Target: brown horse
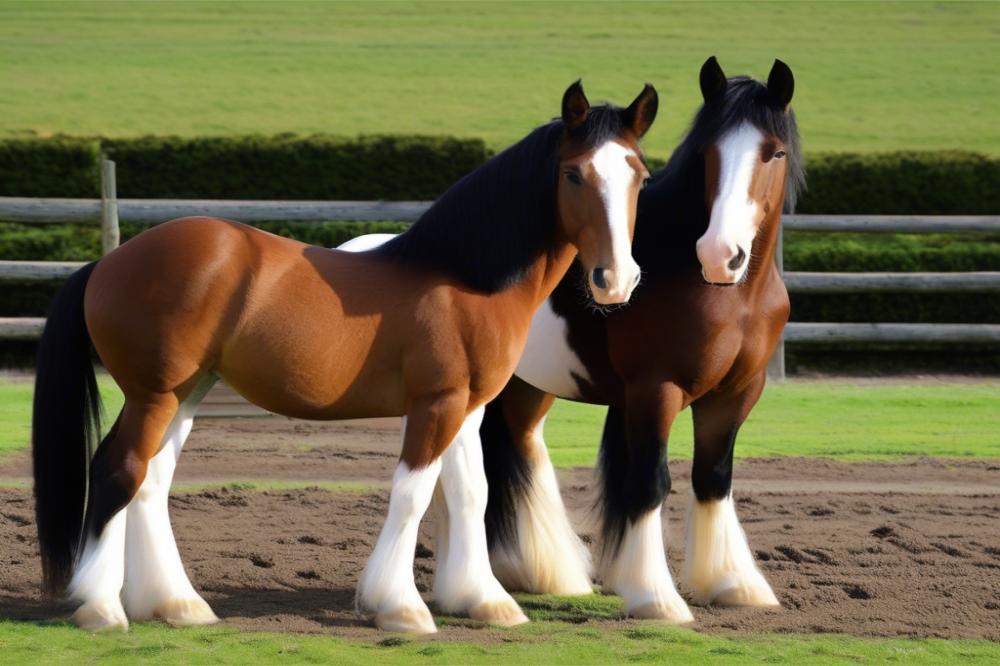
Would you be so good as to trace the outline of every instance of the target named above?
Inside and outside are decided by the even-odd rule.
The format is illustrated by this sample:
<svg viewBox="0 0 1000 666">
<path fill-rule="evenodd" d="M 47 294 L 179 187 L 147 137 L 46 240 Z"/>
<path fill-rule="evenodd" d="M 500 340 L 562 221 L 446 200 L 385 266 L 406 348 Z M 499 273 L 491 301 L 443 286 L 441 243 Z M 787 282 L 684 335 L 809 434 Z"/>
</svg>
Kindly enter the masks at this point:
<svg viewBox="0 0 1000 666">
<path fill-rule="evenodd" d="M 490 493 L 487 520 L 494 571 L 507 588 L 566 594 L 590 592 L 590 556 L 568 523 L 542 437 L 543 420 L 555 396 L 609 406 L 600 452 L 603 586 L 624 597 L 627 614 L 676 622 L 693 620 L 688 607 L 676 591 L 664 553 L 660 510 L 670 488 L 666 451 L 670 427 L 680 410 L 692 406 L 695 430 L 693 489 L 683 580 L 694 602 L 767 606 L 779 603 L 756 566 L 737 519 L 731 495 L 733 452 L 737 432 L 762 393 L 768 363 L 789 314 L 788 295 L 773 262 L 782 206 L 791 206 L 803 179 L 795 117 L 789 106 L 793 90 L 792 72 L 776 60 L 766 85 L 743 76 L 727 80 L 714 57 L 700 71 L 704 104 L 668 165 L 640 195 L 634 253 L 645 273 L 630 306 L 600 313 L 581 299 L 579 265 L 572 269 L 534 317 L 525 353 L 505 391 L 488 406 L 480 432 Z"/>
<path fill-rule="evenodd" d="M 358 604 L 374 612 L 378 627 L 428 633 L 436 626 L 413 581 L 412 562 L 418 527 L 442 468 L 442 456 L 468 414 L 495 396 L 509 379 L 526 340 L 532 313 L 561 279 L 578 251 L 597 303 L 626 302 L 639 277 L 630 250 L 638 192 L 647 175 L 637 141 L 654 121 L 657 93 L 648 85 L 629 107 L 590 106 L 578 81 L 564 94 L 561 118 L 536 130 L 451 187 L 408 232 L 375 251 L 354 254 L 309 246 L 227 220 L 200 217 L 175 220 L 150 229 L 71 277 L 54 302 L 40 346 L 32 437 L 38 524 L 46 589 L 82 602 L 73 619 L 87 629 L 128 628 L 128 619 L 158 618 L 174 624 L 201 624 L 217 619 L 188 581 L 170 528 L 166 500 L 175 465 L 200 399 L 219 377 L 252 402 L 278 414 L 322 420 L 407 414 L 400 464 L 394 476 L 388 518 L 359 585 Z M 527 620 L 493 576 L 457 571 L 453 598 L 439 601 L 448 610 L 502 624 Z M 89 454 L 97 408 L 90 344 L 125 395 L 124 409 L 91 460 Z M 483 515 L 487 493 L 483 487 L 464 510 L 481 534 L 470 537 L 487 562 Z"/>
</svg>

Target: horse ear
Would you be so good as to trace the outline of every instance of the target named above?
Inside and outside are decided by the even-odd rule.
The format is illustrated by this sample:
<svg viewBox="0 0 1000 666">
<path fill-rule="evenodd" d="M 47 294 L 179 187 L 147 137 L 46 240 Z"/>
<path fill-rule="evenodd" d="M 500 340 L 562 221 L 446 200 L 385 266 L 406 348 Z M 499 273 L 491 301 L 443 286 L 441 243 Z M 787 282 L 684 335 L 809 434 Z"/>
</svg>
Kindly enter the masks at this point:
<svg viewBox="0 0 1000 666">
<path fill-rule="evenodd" d="M 700 80 L 700 85 L 704 101 L 707 102 L 722 94 L 725 90 L 727 85 L 727 78 L 715 56 L 711 56 L 706 60 L 701 69 L 699 78 Z"/>
<path fill-rule="evenodd" d="M 623 113 L 623 120 L 625 125 L 630 127 L 636 136 L 640 138 L 647 132 L 655 119 L 658 108 L 658 95 L 654 87 L 647 82 L 642 91 Z"/>
<path fill-rule="evenodd" d="M 781 109 L 786 109 L 792 98 L 794 90 L 794 78 L 791 69 L 785 63 L 780 60 L 776 59 L 769 74 L 767 84 L 767 88 L 775 102 Z"/>
<path fill-rule="evenodd" d="M 562 102 L 562 120 L 569 129 L 573 129 L 583 124 L 587 118 L 590 108 L 590 104 L 586 97 L 580 80 L 579 79 L 567 88 L 564 94 Z"/>
</svg>

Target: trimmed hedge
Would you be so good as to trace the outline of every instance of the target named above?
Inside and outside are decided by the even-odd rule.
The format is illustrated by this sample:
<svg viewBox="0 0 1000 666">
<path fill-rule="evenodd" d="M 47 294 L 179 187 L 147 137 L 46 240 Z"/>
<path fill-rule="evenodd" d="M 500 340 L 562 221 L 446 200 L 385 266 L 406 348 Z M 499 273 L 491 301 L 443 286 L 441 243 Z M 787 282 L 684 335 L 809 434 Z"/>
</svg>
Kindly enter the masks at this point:
<svg viewBox="0 0 1000 666">
<path fill-rule="evenodd" d="M 807 190 L 800 199 L 797 208 L 798 213 L 847 214 L 1000 214 L 1000 159 L 963 151 L 942 151 L 938 152 L 903 152 L 860 154 L 818 154 L 807 158 Z"/>
<path fill-rule="evenodd" d="M 94 139 L 66 137 L 57 137 L 49 139 L 30 138 L 20 139 L 7 139 L 0 142 L 0 196 L 85 198 L 99 196 L 99 162 L 100 142 Z"/>
<path fill-rule="evenodd" d="M 97 139 L 58 137 L 50 139 L 11 139 L 0 141 L 0 196 L 88 197 L 98 195 L 98 153 L 103 151 L 118 162 L 118 192 L 123 198 L 186 198 L 392 200 L 434 199 L 456 180 L 493 154 L 482 140 L 445 137 L 389 135 L 348 138 L 320 135 L 305 137 L 280 135 L 206 138 L 148 137 L 125 139 Z M 959 151 L 855 154 L 838 153 L 808 155 L 808 189 L 799 200 L 799 213 L 886 214 L 1000 214 L 1000 158 Z M 653 166 L 662 165 L 662 160 L 652 159 Z"/>
</svg>

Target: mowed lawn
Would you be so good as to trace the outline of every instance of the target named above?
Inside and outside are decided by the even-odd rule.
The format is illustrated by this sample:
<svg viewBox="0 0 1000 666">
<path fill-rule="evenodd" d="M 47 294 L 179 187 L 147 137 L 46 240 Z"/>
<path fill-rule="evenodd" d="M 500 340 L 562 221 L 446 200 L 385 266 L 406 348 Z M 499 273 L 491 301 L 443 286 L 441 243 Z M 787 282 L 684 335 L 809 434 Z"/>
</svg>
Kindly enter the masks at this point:
<svg viewBox="0 0 1000 666">
<path fill-rule="evenodd" d="M 700 100 L 696 74 L 705 57 L 716 54 L 729 75 L 744 73 L 765 77 L 775 56 L 789 62 L 796 75 L 795 101 L 807 150 L 964 149 L 1000 153 L 997 27 L 1000 22 L 1000 3 L 873 3 L 855 2 L 737 3 L 116 3 L 3 2 L 0 9 L 0 136 L 61 133 L 118 136 L 149 134 L 214 135 L 287 132 L 343 134 L 401 132 L 483 137 L 494 147 L 506 146 L 558 112 L 562 90 L 580 76 L 592 100 L 631 101 L 646 80 L 655 83 L 661 94 L 660 117 L 646 141 L 649 154 L 667 156 Z"/>
<path fill-rule="evenodd" d="M 782 456 L 821 456 L 844 460 L 892 459 L 913 456 L 1000 458 L 1000 380 L 968 383 L 932 381 L 903 383 L 789 381 L 770 385 L 740 433 L 736 451 L 738 457 Z M 559 400 L 546 423 L 546 438 L 554 463 L 560 466 L 591 466 L 595 462 L 606 408 Z M 27 447 L 30 435 L 32 383 L 28 379 L 0 380 L 0 454 Z M 691 457 L 693 437 L 689 410 L 684 411 L 675 422 L 669 447 L 670 458 L 686 459 Z M 122 396 L 108 376 L 100 376 L 108 426 L 122 405 Z"/>
<path fill-rule="evenodd" d="M 863 639 L 845 636 L 807 635 L 708 636 L 689 629 L 664 626 L 653 622 L 630 622 L 622 624 L 586 624 L 546 621 L 543 613 L 532 611 L 524 596 L 519 598 L 534 622 L 511 629 L 484 629 L 484 643 L 472 643 L 390 636 L 376 642 L 304 635 L 246 632 L 222 628 L 174 629 L 152 624 L 133 625 L 129 634 L 90 635 L 68 625 L 42 625 L 0 621 L 0 647 L 3 663 L 200 664 L 292 664 L 315 663 L 358 664 L 604 664 L 637 662 L 683 664 L 726 663 L 825 664 L 887 662 L 911 664 L 988 664 L 1000 659 L 1000 644 L 969 640 Z M 539 604 L 566 607 L 579 602 L 579 598 Z M 600 607 L 608 597 L 594 597 Z"/>
</svg>

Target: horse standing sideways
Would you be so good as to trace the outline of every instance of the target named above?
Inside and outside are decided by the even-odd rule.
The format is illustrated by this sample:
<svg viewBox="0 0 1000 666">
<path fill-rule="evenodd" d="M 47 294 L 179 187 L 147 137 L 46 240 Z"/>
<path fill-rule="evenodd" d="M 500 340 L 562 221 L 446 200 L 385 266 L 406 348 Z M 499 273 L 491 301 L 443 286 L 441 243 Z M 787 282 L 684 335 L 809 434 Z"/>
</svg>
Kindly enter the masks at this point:
<svg viewBox="0 0 1000 666">
<path fill-rule="evenodd" d="M 418 526 L 439 478 L 452 517 L 452 557 L 438 570 L 437 601 L 444 610 L 511 625 L 527 619 L 490 572 L 483 519 L 487 492 L 478 451 L 446 450 L 469 414 L 478 414 L 509 380 L 525 343 L 532 314 L 551 292 L 579 252 L 594 300 L 600 303 L 626 302 L 640 276 L 630 253 L 638 192 L 647 175 L 637 143 L 657 114 L 657 93 L 648 85 L 629 107 L 590 106 L 578 81 L 564 93 L 561 118 L 541 127 L 455 184 L 405 233 L 376 250 L 354 254 L 304 245 L 229 220 L 185 217 L 152 228 L 71 277 L 55 299 L 40 345 L 33 419 L 33 452 L 37 520 L 46 590 L 82 602 L 73 620 L 84 629 L 127 629 L 129 619 L 157 618 L 178 625 L 214 622 L 216 617 L 188 580 L 169 524 L 167 497 L 175 466 L 200 399 L 220 377 L 257 406 L 291 417 L 326 419 L 407 415 L 401 457 L 394 476 L 387 519 L 359 583 L 358 605 L 373 612 L 379 628 L 432 633 L 436 626 L 414 583 L 412 566 Z M 91 459 L 90 449 L 99 430 L 99 402 L 90 355 L 91 345 L 126 397 L 123 410 Z"/>
<path fill-rule="evenodd" d="M 665 448 L 675 415 L 690 404 L 694 413 L 695 444 L 683 580 L 693 602 L 776 607 L 778 601 L 756 565 L 737 518 L 731 494 L 733 454 L 737 432 L 763 391 L 767 365 L 789 315 L 789 298 L 773 261 L 783 205 L 790 208 L 804 181 L 796 122 L 790 104 L 795 83 L 789 67 L 776 60 L 765 85 L 747 77 L 727 78 L 713 56 L 701 68 L 700 81 L 704 104 L 666 167 L 640 195 L 634 253 L 645 274 L 629 306 L 601 313 L 580 299 L 579 266 L 574 266 L 534 316 L 525 351 L 507 388 L 487 407 L 480 431 L 489 485 L 487 524 L 494 572 L 506 587 L 544 593 L 581 594 L 590 592 L 590 555 L 568 523 L 542 436 L 544 419 L 556 396 L 608 406 L 600 454 L 602 541 L 600 572 L 604 587 L 624 597 L 627 614 L 681 623 L 694 619 L 674 585 L 664 552 L 661 506 L 671 487 Z M 460 436 L 477 439 L 475 431 L 464 427 Z"/>
</svg>

